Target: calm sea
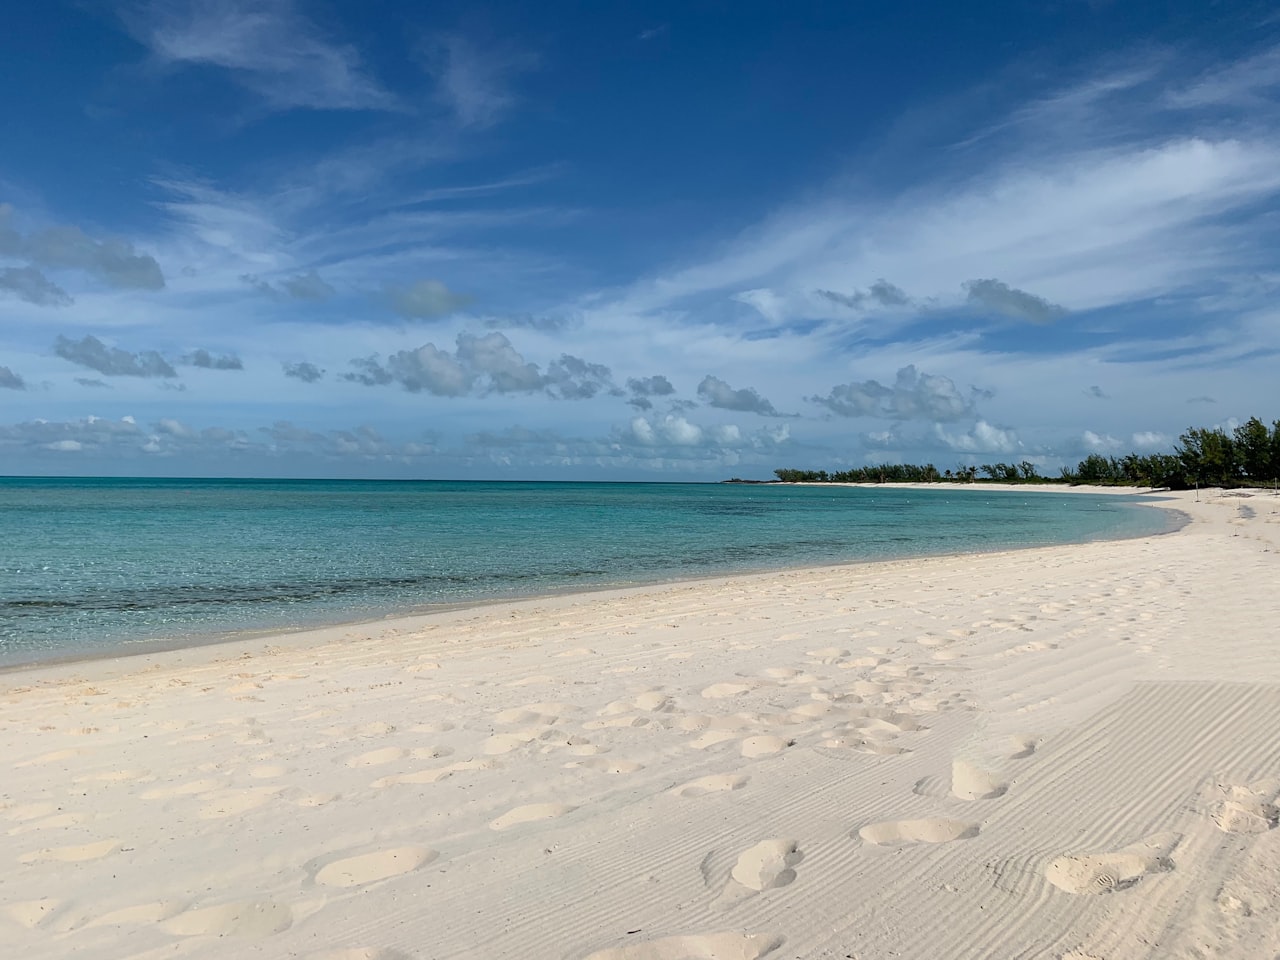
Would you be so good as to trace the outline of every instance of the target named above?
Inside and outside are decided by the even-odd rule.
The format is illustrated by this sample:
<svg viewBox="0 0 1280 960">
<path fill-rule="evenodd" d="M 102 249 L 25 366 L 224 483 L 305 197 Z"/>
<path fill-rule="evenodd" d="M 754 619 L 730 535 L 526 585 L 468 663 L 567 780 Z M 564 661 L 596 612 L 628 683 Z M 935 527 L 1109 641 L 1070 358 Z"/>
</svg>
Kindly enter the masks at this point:
<svg viewBox="0 0 1280 960">
<path fill-rule="evenodd" d="M 289 481 L 0 478 L 0 665 L 138 650 L 148 643 L 199 642 L 238 631 L 287 629 L 419 611 L 439 605 L 685 578 L 699 575 L 1149 535 L 1171 528 L 1170 514 L 1118 497 L 1071 494 L 700 484 Z"/>
</svg>

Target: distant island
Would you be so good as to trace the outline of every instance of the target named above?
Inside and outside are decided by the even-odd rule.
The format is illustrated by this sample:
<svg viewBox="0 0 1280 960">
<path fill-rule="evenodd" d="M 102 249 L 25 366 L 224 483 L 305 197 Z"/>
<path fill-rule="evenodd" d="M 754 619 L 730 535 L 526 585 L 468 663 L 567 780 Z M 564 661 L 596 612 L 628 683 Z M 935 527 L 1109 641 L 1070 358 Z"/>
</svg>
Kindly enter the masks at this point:
<svg viewBox="0 0 1280 960">
<path fill-rule="evenodd" d="M 1082 484 L 1187 489 L 1197 486 L 1261 486 L 1275 484 L 1280 476 L 1280 420 L 1273 421 L 1270 429 L 1258 417 L 1252 417 L 1229 434 L 1221 428 L 1191 428 L 1181 435 L 1173 453 L 1131 454 L 1121 457 L 1092 454 L 1079 462 L 1074 470 L 1064 466 L 1057 477 L 1043 477 L 1032 462 L 961 465 L 940 471 L 932 464 L 885 464 L 839 470 L 778 468 L 772 481 L 732 479 L 727 483 L 965 483 Z"/>
</svg>

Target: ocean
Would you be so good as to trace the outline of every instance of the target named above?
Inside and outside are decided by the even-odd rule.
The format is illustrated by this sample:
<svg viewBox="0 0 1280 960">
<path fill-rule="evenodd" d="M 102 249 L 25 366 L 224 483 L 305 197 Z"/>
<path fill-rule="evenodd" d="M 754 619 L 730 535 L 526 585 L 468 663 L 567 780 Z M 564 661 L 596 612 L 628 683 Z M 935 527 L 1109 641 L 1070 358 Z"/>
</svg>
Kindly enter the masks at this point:
<svg viewBox="0 0 1280 960">
<path fill-rule="evenodd" d="M 707 575 L 1152 535 L 1172 529 L 1171 513 L 1137 505 L 1131 497 L 1041 492 L 716 484 L 582 483 L 0 478 L 0 665 L 141 651 L 150 645 L 206 642 L 244 631 L 281 631 L 423 611 L 439 606 L 689 578 Z"/>
</svg>

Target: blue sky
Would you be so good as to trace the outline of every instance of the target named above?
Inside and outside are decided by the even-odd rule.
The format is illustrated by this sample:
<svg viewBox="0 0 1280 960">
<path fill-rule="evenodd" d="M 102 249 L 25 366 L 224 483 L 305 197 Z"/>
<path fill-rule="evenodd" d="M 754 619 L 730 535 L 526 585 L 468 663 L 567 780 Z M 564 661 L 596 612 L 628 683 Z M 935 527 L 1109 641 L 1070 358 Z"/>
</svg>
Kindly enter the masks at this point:
<svg viewBox="0 0 1280 960">
<path fill-rule="evenodd" d="M 887 461 L 956 464 L 1030 460 L 1048 474 L 1091 453 L 1169 450 L 1186 427 L 1280 417 L 1280 17 L 1268 3 L 639 3 L 432 3 L 277 0 L 51 0 L 7 10 L 0 38 L 0 80 L 9 97 L 0 127 L 0 473 L 685 480 L 769 476 L 777 466 L 838 468 Z"/>
</svg>

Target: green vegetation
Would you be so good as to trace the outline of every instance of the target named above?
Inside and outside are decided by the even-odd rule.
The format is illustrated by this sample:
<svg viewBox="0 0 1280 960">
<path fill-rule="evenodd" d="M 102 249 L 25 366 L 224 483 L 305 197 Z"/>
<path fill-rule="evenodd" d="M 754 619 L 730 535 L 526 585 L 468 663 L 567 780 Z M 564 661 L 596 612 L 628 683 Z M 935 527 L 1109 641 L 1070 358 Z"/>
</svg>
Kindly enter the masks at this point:
<svg viewBox="0 0 1280 960">
<path fill-rule="evenodd" d="M 958 467 L 939 472 L 934 465 L 888 464 L 835 471 L 782 468 L 773 471 L 780 482 L 886 483 L 891 482 L 957 482 L 1052 483 L 1126 485 L 1185 489 L 1195 486 L 1269 485 L 1280 476 L 1280 420 L 1274 421 L 1270 429 L 1255 416 L 1229 434 L 1219 428 L 1190 428 L 1181 435 L 1173 454 L 1127 455 L 1119 458 L 1093 454 L 1079 463 L 1074 471 L 1065 467 L 1058 478 L 1040 477 L 1035 465 L 1026 460 L 1018 464 L 1000 463 Z"/>
</svg>

